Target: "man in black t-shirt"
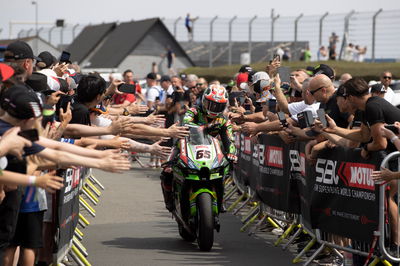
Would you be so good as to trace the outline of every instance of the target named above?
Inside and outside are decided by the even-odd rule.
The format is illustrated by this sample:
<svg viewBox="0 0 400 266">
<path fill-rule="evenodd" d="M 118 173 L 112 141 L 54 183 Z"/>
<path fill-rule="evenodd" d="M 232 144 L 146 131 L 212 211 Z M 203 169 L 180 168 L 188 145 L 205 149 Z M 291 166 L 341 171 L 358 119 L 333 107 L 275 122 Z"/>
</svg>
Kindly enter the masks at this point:
<svg viewBox="0 0 400 266">
<path fill-rule="evenodd" d="M 323 74 L 319 74 L 312 79 L 309 86 L 308 90 L 314 97 L 316 101 L 321 103 L 320 108 L 324 109 L 326 113 L 332 118 L 339 127 L 345 128 L 349 125 L 350 115 L 347 113 L 341 113 L 337 103 L 335 89 L 331 80 L 327 76 Z"/>
<path fill-rule="evenodd" d="M 77 94 L 72 105 L 72 120 L 69 122 L 72 124 L 76 124 L 91 125 L 90 120 L 90 114 L 89 109 L 95 107 L 98 103 L 102 101 L 104 94 L 106 91 L 106 83 L 104 79 L 98 75 L 88 75 L 82 77 L 77 88 Z"/>
<path fill-rule="evenodd" d="M 359 137 L 363 136 L 364 140 L 368 141 L 368 136 L 373 139 L 370 143 L 364 144 L 361 153 L 362 157 L 367 158 L 370 151 L 376 151 L 388 149 L 390 152 L 395 150 L 392 144 L 387 142 L 386 138 L 383 137 L 381 133 L 381 128 L 386 124 L 392 124 L 395 122 L 400 120 L 400 110 L 392 105 L 384 99 L 370 94 L 368 84 L 363 79 L 357 78 L 348 80 L 344 85 L 345 91 L 345 96 L 353 107 L 363 111 L 363 124 L 367 126 L 361 128 L 358 132 L 354 132 L 346 137 Z"/>
</svg>

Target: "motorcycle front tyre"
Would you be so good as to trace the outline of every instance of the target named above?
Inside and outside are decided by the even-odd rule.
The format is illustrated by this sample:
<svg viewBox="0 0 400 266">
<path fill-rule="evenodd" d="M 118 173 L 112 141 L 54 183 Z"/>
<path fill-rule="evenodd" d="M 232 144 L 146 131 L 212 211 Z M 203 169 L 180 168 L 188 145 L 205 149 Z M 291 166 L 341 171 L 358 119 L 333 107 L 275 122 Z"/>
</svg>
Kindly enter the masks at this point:
<svg viewBox="0 0 400 266">
<path fill-rule="evenodd" d="M 214 235 L 214 218 L 212 208 L 212 199 L 210 193 L 200 193 L 197 198 L 197 213 L 198 211 L 197 218 L 197 240 L 200 250 L 205 251 L 210 251 L 213 245 Z"/>
</svg>

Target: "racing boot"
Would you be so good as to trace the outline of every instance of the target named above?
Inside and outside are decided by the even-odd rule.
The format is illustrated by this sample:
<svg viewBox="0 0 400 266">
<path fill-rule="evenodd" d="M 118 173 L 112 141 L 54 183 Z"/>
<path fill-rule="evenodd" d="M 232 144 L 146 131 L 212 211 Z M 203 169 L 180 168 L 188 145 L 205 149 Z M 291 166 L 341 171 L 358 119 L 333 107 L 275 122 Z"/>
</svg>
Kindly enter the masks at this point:
<svg viewBox="0 0 400 266">
<path fill-rule="evenodd" d="M 161 180 L 161 186 L 164 198 L 165 205 L 167 210 L 171 212 L 173 211 L 173 199 L 172 184 L 172 180 L 173 176 L 172 172 L 167 172 L 164 170 L 161 174 L 160 178 Z"/>
</svg>

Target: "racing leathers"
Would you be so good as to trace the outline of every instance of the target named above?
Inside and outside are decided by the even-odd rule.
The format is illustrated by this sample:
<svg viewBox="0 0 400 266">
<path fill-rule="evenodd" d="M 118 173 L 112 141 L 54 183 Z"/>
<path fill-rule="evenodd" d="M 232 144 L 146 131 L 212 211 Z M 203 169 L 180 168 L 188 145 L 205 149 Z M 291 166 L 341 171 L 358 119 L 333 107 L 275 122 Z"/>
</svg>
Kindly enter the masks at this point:
<svg viewBox="0 0 400 266">
<path fill-rule="evenodd" d="M 183 121 L 183 126 L 187 125 L 202 126 L 207 129 L 207 133 L 214 137 L 219 137 L 222 143 L 223 151 L 229 161 L 237 162 L 236 150 L 231 122 L 225 117 L 221 114 L 214 118 L 210 118 L 203 110 L 201 106 L 197 106 L 189 109 L 185 114 Z M 172 182 L 173 176 L 171 167 L 165 167 L 161 174 L 161 185 L 163 192 L 166 208 L 171 211 L 172 209 Z M 171 154 L 168 160 L 169 164 L 172 164 L 176 160 L 179 153 L 179 148 L 175 146 L 171 152 Z"/>
</svg>

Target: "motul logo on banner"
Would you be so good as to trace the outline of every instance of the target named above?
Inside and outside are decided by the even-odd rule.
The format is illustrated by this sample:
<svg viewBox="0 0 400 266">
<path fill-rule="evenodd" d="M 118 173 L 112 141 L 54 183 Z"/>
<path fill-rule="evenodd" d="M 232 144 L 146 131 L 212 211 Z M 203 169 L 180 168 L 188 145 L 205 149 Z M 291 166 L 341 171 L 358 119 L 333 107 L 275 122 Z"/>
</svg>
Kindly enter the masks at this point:
<svg viewBox="0 0 400 266">
<path fill-rule="evenodd" d="M 347 186 L 354 187 L 362 189 L 374 190 L 375 186 L 374 182 L 372 178 L 372 173 L 375 169 L 375 166 L 370 164 L 355 163 L 343 162 L 340 166 L 338 174 L 343 181 Z"/>
<path fill-rule="evenodd" d="M 252 154 L 251 147 L 251 138 L 249 137 L 244 137 L 244 151 L 242 151 L 246 154 Z"/>
<path fill-rule="evenodd" d="M 266 153 L 266 165 L 274 167 L 283 168 L 283 160 L 282 162 L 283 156 L 283 148 L 279 147 L 271 146 L 267 146 Z"/>
</svg>

